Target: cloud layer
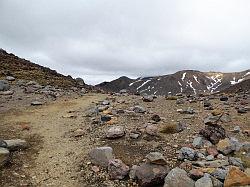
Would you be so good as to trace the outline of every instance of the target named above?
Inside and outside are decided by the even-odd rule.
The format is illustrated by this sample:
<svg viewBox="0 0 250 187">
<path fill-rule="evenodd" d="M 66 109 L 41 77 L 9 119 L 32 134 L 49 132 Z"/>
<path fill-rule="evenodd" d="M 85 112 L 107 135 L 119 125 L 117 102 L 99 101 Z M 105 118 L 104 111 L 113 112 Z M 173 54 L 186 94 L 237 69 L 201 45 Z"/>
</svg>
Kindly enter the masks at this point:
<svg viewBox="0 0 250 187">
<path fill-rule="evenodd" d="M 35 0 L 0 0 L 0 47 L 32 61 L 56 70 L 62 73 L 84 78 L 87 83 L 95 84 L 106 80 L 110 80 L 123 75 L 133 77 L 166 74 L 185 69 L 195 69 L 203 71 L 239 71 L 250 68 L 250 26 L 249 22 L 250 12 L 250 0 L 188 0 L 95 0 L 45 0 L 41 1 Z"/>
</svg>

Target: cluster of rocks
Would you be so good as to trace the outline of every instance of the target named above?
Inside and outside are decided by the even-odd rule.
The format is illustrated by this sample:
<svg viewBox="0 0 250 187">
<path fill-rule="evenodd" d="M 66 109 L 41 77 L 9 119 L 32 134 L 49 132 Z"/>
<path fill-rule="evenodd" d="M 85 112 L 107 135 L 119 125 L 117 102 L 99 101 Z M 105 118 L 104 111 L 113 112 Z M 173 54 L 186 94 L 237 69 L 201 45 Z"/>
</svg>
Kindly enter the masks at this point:
<svg viewBox="0 0 250 187">
<path fill-rule="evenodd" d="M 10 140 L 0 140 L 0 167 L 4 166 L 10 159 L 10 152 L 13 151 L 14 151 L 27 148 L 28 146 L 27 142 L 25 140 L 17 139 L 12 139 Z"/>
<path fill-rule="evenodd" d="M 231 116 L 226 112 L 213 106 L 209 99 L 205 97 L 189 97 L 185 98 L 182 94 L 177 96 L 167 96 L 166 100 L 175 100 L 177 105 L 184 104 L 187 102 L 191 103 L 199 101 L 203 102 L 205 110 L 211 110 L 211 114 L 204 119 L 205 126 L 199 131 L 199 135 L 194 138 L 192 144 L 188 144 L 177 151 L 177 158 L 180 162 L 177 167 L 171 168 L 166 160 L 165 156 L 159 152 L 149 152 L 145 157 L 142 163 L 139 163 L 130 167 L 121 160 L 114 158 L 112 147 L 99 147 L 92 150 L 89 155 L 95 171 L 97 167 L 102 167 L 108 172 L 110 179 L 115 180 L 128 179 L 136 182 L 141 186 L 153 186 L 162 185 L 165 187 L 213 187 L 241 185 L 250 185 L 249 167 L 244 164 L 241 155 L 246 159 L 250 158 L 250 142 L 239 142 L 236 138 L 228 136 L 221 123 L 228 123 L 232 121 Z M 142 116 L 146 114 L 151 114 L 148 110 L 136 103 L 127 110 L 112 108 L 110 100 L 104 100 L 97 105 L 96 112 L 97 116 L 100 116 L 100 124 L 108 124 L 104 133 L 106 139 L 116 139 L 121 138 L 128 134 L 129 138 L 136 139 L 145 133 L 151 136 L 155 136 L 159 133 L 169 132 L 174 133 L 182 132 L 187 127 L 186 123 L 169 121 L 164 126 L 157 124 L 163 120 L 159 115 L 155 114 L 151 115 L 151 121 L 144 126 L 144 130 L 129 131 L 122 125 L 117 125 L 117 115 L 134 113 Z M 189 106 L 185 109 L 178 109 L 177 112 L 181 114 L 193 115 L 199 113 Z M 155 96 L 141 96 L 143 102 L 154 102 Z M 223 96 L 218 99 L 227 107 L 228 97 Z M 240 132 L 241 128 L 236 126 L 232 132 Z M 124 91 L 125 92 L 115 96 L 125 95 L 128 93 Z M 125 103 L 125 100 L 121 100 L 116 103 Z M 99 117 L 93 117 L 93 123 Z"/>
<path fill-rule="evenodd" d="M 35 81 L 33 81 L 17 79 L 16 78 L 11 76 L 7 76 L 4 80 L 0 80 L 0 95 L 4 96 L 7 98 L 5 99 L 10 99 L 14 96 L 16 96 L 18 100 L 23 100 L 24 97 L 21 96 L 21 94 L 28 95 L 27 97 L 30 97 L 30 95 L 37 95 L 37 96 L 30 104 L 34 106 L 37 105 L 41 105 L 49 99 L 52 100 L 56 100 L 57 98 L 62 96 L 76 94 L 80 96 L 83 96 L 87 91 L 85 88 L 81 87 L 77 88 L 78 87 L 73 87 L 65 89 L 57 87 L 58 86 L 45 85 L 41 85 Z M 81 80 L 77 80 L 79 81 L 79 85 L 84 85 Z M 46 101 L 41 101 L 44 100 Z"/>
</svg>

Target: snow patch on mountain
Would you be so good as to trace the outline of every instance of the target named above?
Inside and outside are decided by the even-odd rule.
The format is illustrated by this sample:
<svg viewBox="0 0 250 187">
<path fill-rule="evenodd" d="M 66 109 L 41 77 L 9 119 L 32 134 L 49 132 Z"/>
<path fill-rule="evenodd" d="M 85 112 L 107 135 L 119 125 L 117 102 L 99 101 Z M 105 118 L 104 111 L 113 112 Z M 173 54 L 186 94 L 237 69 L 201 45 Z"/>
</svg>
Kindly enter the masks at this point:
<svg viewBox="0 0 250 187">
<path fill-rule="evenodd" d="M 241 82 L 245 79 L 241 78 L 243 79 L 238 79 L 238 80 L 237 82 L 235 77 L 232 79 L 234 80 L 229 82 L 233 85 Z"/>
<path fill-rule="evenodd" d="M 189 80 L 190 81 L 186 83 L 190 86 L 189 87 L 193 89 L 195 95 L 196 93 L 196 89 L 192 86 L 193 82 Z"/>
<path fill-rule="evenodd" d="M 186 71 L 185 74 L 184 72 L 181 79 L 182 79 L 183 82 L 184 80 L 186 75 Z"/>
<path fill-rule="evenodd" d="M 144 82 L 144 84 L 143 82 L 141 86 L 137 87 L 137 91 L 138 90 L 146 84 L 152 80 L 148 80 Z"/>
<path fill-rule="evenodd" d="M 194 78 L 196 82 L 200 84 L 200 83 L 197 78 L 197 76 L 193 75 Z"/>
<path fill-rule="evenodd" d="M 212 80 L 212 81 L 207 87 L 207 88 L 212 94 L 222 83 L 222 76 L 220 74 L 216 74 L 216 75 L 210 77 L 206 77 L 208 78 Z"/>
</svg>

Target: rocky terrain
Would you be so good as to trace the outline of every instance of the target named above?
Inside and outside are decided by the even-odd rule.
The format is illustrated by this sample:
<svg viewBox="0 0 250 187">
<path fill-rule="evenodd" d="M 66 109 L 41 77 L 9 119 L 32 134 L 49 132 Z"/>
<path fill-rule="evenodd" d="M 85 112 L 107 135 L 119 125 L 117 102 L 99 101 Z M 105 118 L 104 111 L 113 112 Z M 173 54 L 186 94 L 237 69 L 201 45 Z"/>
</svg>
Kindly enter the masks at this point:
<svg viewBox="0 0 250 187">
<path fill-rule="evenodd" d="M 250 79 L 250 70 L 239 72 L 230 73 L 212 72 L 203 72 L 191 70 L 183 70 L 185 71 L 180 71 L 173 74 L 161 76 L 149 77 L 142 77 L 134 80 L 126 77 L 121 77 L 116 80 L 109 82 L 105 82 L 96 86 L 110 92 L 116 92 L 122 89 L 125 89 L 132 93 L 152 94 L 157 95 L 162 95 L 182 93 L 187 94 L 210 93 L 214 93 L 223 91 L 226 89 L 237 84 Z"/>
<path fill-rule="evenodd" d="M 214 187 L 250 186 L 250 98 L 248 72 L 243 72 L 238 76 L 247 77 L 239 83 L 235 84 L 239 77 L 233 83 L 233 87 L 228 87 L 224 93 L 186 94 L 182 93 L 161 95 L 140 93 L 131 94 L 129 89 L 125 90 L 123 86 L 129 81 L 130 87 L 140 83 L 141 89 L 155 78 L 150 80 L 139 79 L 135 81 L 125 77 L 115 82 L 116 93 L 102 94 L 87 88 L 82 79 L 74 80 L 66 76 L 46 72 L 45 74 L 60 81 L 47 80 L 42 67 L 31 64 L 27 65 L 37 67 L 40 77 L 37 81 L 36 77 L 27 77 L 25 69 L 21 72 L 13 67 L 8 68 L 12 61 L 8 61 L 4 66 L 0 83 L 0 186 L 6 187 L 13 186 L 25 186 L 108 187 Z M 191 79 L 192 73 L 185 71 L 180 73 L 183 79 L 183 83 Z M 26 63 L 13 55 L 1 52 L 5 55 Z M 38 72 L 32 68 L 32 73 Z M 210 78 L 204 79 L 204 83 Z M 21 65 L 20 69 L 26 66 Z"/>
<path fill-rule="evenodd" d="M 0 186 L 54 186 L 91 186 L 95 187 L 114 186 L 162 186 L 166 187 L 229 186 L 245 186 L 250 185 L 249 161 L 250 153 L 249 104 L 250 96 L 248 91 L 227 94 L 188 96 L 180 93 L 176 96 L 130 95 L 123 90 L 119 93 L 108 95 L 103 94 L 87 93 L 85 89 L 77 88 L 61 89 L 50 86 L 42 86 L 34 81 L 21 81 L 15 78 L 6 77 L 0 81 L 0 97 L 1 101 L 0 114 L 0 135 L 1 139 L 0 146 L 1 169 Z"/>
</svg>

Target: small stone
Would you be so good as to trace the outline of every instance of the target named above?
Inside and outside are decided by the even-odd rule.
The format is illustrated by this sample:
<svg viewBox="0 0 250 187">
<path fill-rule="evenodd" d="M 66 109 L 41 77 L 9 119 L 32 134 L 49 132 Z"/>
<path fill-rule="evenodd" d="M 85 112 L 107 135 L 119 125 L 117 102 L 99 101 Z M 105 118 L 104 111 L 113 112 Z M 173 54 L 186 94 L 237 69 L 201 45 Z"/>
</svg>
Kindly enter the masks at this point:
<svg viewBox="0 0 250 187">
<path fill-rule="evenodd" d="M 146 133 L 152 136 L 156 136 L 158 133 L 158 129 L 157 125 L 147 125 L 146 129 Z"/>
<path fill-rule="evenodd" d="M 31 102 L 32 107 L 33 106 L 36 106 L 43 105 L 43 103 L 39 101 L 35 101 Z"/>
<path fill-rule="evenodd" d="M 161 119 L 159 115 L 156 114 L 152 116 L 151 119 L 156 122 L 162 121 L 161 120 Z"/>
<path fill-rule="evenodd" d="M 236 111 L 241 114 L 247 113 L 247 110 L 244 108 L 240 108 Z"/>
<path fill-rule="evenodd" d="M 13 139 L 9 140 L 4 140 L 7 144 L 7 148 L 11 151 L 19 150 L 22 149 L 26 149 L 28 147 L 28 143 L 24 140 L 18 139 Z"/>
<path fill-rule="evenodd" d="M 96 173 L 100 171 L 100 168 L 97 166 L 93 166 L 91 167 L 92 171 L 94 171 Z"/>
<path fill-rule="evenodd" d="M 85 133 L 83 129 L 78 129 L 74 131 L 74 136 L 76 137 L 83 136 Z"/>
<path fill-rule="evenodd" d="M 94 164 L 99 165 L 103 167 L 107 167 L 109 162 L 109 160 L 113 159 L 113 149 L 110 147 L 97 147 L 99 148 L 95 148 L 90 151 L 89 155 L 91 159 Z"/>
<path fill-rule="evenodd" d="M 235 126 L 233 130 L 234 133 L 238 133 L 241 132 L 241 128 L 239 126 Z"/>
<path fill-rule="evenodd" d="M 109 161 L 108 167 L 108 171 L 111 179 L 116 180 L 116 179 L 120 180 L 124 178 L 128 175 L 129 171 L 129 167 L 122 162 L 121 160 L 117 159 L 113 159 Z"/>
<path fill-rule="evenodd" d="M 206 158 L 207 161 L 211 161 L 214 160 L 214 156 L 212 155 L 208 155 Z"/>
<path fill-rule="evenodd" d="M 15 78 L 12 76 L 7 76 L 5 79 L 8 81 L 15 81 Z"/>
<path fill-rule="evenodd" d="M 129 134 L 130 138 L 134 139 L 138 139 L 141 134 L 140 133 L 132 132 Z"/>
<path fill-rule="evenodd" d="M 10 88 L 10 86 L 7 81 L 3 80 L 0 80 L 0 91 L 8 91 Z"/>
<path fill-rule="evenodd" d="M 170 169 L 166 166 L 159 165 L 147 163 L 144 163 L 136 168 L 136 177 L 138 180 L 140 186 L 143 187 L 156 186 L 156 185 L 164 183 L 164 179 L 167 174 L 168 174 L 169 170 Z"/>
<path fill-rule="evenodd" d="M 237 168 L 235 167 L 231 167 L 229 170 L 229 171 L 224 182 L 224 187 L 243 186 L 250 185 L 250 176 L 243 172 Z"/>
<path fill-rule="evenodd" d="M 195 182 L 189 177 L 188 176 L 186 171 L 182 169 L 178 168 L 173 168 L 168 174 L 165 179 L 165 182 L 164 187 L 193 187 L 195 186 Z"/>
<path fill-rule="evenodd" d="M 140 106 L 136 106 L 131 109 L 136 113 L 145 113 L 146 112 L 145 108 L 144 108 Z"/>
<path fill-rule="evenodd" d="M 218 152 L 216 148 L 217 147 L 211 146 L 206 149 L 206 150 L 208 154 L 208 155 L 212 155 L 214 157 L 218 155 Z"/>
<path fill-rule="evenodd" d="M 218 116 L 222 114 L 224 112 L 222 110 L 218 109 L 214 109 L 212 112 L 213 117 L 214 116 Z"/>
<path fill-rule="evenodd" d="M 102 117 L 101 115 L 101 121 L 103 122 L 107 122 L 111 120 L 112 119 L 111 116 L 107 115 L 103 115 Z"/>
<path fill-rule="evenodd" d="M 221 96 L 220 99 L 220 101 L 228 101 L 228 97 L 226 96 Z"/>
<path fill-rule="evenodd" d="M 195 137 L 192 144 L 194 148 L 201 148 L 203 145 L 204 141 L 202 137 Z"/>
<path fill-rule="evenodd" d="M 154 98 L 152 98 L 154 97 L 150 95 L 148 96 L 143 96 L 143 101 L 146 102 L 152 102 Z"/>
<path fill-rule="evenodd" d="M 165 165 L 167 164 L 166 160 L 162 154 L 158 152 L 152 152 L 150 153 L 145 157 L 151 162 L 149 163 L 161 165 Z"/>
<path fill-rule="evenodd" d="M 179 160 L 185 160 L 183 159 L 192 160 L 190 161 L 195 160 L 197 159 L 197 152 L 194 150 L 188 147 L 182 147 L 180 150 L 178 157 Z"/>
<path fill-rule="evenodd" d="M 111 139 L 115 138 L 119 138 L 125 135 L 125 132 L 124 127 L 120 126 L 113 126 L 108 128 L 106 133 L 106 137 Z"/>
</svg>

